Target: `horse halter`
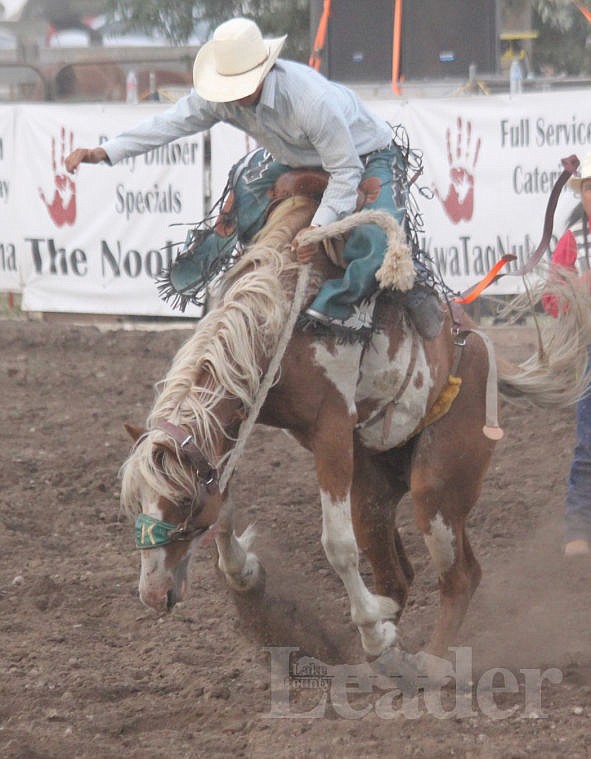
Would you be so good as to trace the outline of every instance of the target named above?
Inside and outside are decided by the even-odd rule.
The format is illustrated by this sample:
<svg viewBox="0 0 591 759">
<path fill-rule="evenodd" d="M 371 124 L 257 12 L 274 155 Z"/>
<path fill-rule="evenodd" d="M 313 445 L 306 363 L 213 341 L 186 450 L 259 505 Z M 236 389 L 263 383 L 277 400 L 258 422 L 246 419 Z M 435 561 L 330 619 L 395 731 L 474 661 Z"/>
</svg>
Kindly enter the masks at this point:
<svg viewBox="0 0 591 759">
<path fill-rule="evenodd" d="M 199 535 L 205 536 L 208 531 L 213 536 L 217 531 L 214 526 L 190 528 L 188 524 L 189 517 L 177 525 L 140 513 L 137 518 L 135 524 L 135 544 L 138 549 L 143 550 L 161 547 L 180 542 L 189 542 Z M 211 495 L 219 494 L 219 481 L 217 469 L 210 463 L 197 446 L 192 434 L 188 434 L 180 427 L 163 419 L 155 428 L 165 432 L 177 443 L 182 453 L 187 459 L 196 472 L 199 485 L 200 495 L 199 502 Z"/>
<path fill-rule="evenodd" d="M 197 446 L 194 437 L 191 433 L 187 434 L 181 427 L 166 420 L 162 420 L 156 425 L 155 429 L 159 429 L 168 434 L 178 445 L 185 456 L 194 468 L 197 474 L 199 482 L 205 486 L 209 492 L 214 492 L 217 487 L 218 481 L 218 473 L 216 469 L 208 460 Z"/>
</svg>

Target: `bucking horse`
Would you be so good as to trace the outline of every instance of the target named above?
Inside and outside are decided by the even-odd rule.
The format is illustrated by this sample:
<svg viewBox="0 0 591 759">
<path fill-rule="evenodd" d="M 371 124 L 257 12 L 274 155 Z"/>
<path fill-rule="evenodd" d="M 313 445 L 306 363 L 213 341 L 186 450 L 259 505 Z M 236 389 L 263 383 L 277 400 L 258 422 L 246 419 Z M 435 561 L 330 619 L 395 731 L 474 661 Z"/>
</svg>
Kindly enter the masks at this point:
<svg viewBox="0 0 591 759">
<path fill-rule="evenodd" d="M 234 505 L 228 494 L 228 483 L 254 422 L 286 430 L 313 454 L 322 510 L 321 546 L 349 596 L 351 617 L 360 634 L 363 649 L 369 657 L 377 657 L 397 643 L 397 628 L 414 574 L 395 523 L 396 504 L 409 491 L 417 525 L 439 576 L 440 608 L 427 652 L 442 657 L 453 643 L 482 574 L 465 526 L 467 517 L 478 498 L 497 440 L 502 436 L 497 417 L 497 392 L 543 406 L 563 406 L 574 403 L 586 387 L 586 346 L 591 340 L 589 295 L 566 274 L 549 280 L 566 304 L 559 319 L 540 332 L 540 348 L 519 367 L 497 358 L 490 341 L 460 308 L 442 302 L 446 323 L 437 338 L 427 340 L 420 338 L 396 294 L 412 285 L 412 267 L 403 235 L 392 228 L 388 277 L 397 290 L 384 289 L 375 306 L 373 334 L 367 342 L 346 341 L 329 333 L 297 327 L 297 315 L 312 300 L 323 280 L 339 275 L 329 256 L 320 256 L 304 267 L 293 260 L 290 243 L 298 231 L 308 226 L 316 207 L 316 199 L 297 195 L 277 204 L 257 238 L 218 282 L 215 301 L 174 358 L 143 428 L 128 428 L 136 443 L 122 469 L 122 507 L 136 522 L 136 542 L 141 554 L 140 599 L 158 612 L 169 610 L 187 594 L 190 560 L 203 541 L 216 540 L 219 568 L 233 590 L 243 594 L 264 592 L 265 571 L 253 548 L 255 532 L 251 526 L 238 536 L 234 529 Z M 360 551 L 368 558 L 373 574 L 373 589 L 368 588 L 359 571 Z M 347 233 L 342 227 L 316 229 L 309 234 Z M 363 211 L 345 220 L 352 224 L 366 221 Z"/>
</svg>

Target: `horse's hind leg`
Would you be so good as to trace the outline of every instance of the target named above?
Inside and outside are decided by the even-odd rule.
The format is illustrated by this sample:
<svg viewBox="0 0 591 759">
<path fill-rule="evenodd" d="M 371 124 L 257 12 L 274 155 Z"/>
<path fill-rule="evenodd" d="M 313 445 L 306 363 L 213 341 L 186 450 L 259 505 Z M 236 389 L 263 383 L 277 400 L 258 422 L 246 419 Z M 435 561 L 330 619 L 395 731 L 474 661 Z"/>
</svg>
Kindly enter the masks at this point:
<svg viewBox="0 0 591 759">
<path fill-rule="evenodd" d="M 466 448 L 461 454 L 446 444 L 445 440 L 455 439 L 447 433 L 443 443 L 438 433 L 426 436 L 433 444 L 438 437 L 439 455 L 434 454 L 435 448 L 431 445 L 421 446 L 412 467 L 411 480 L 411 491 L 415 509 L 415 518 L 438 573 L 440 594 L 439 615 L 427 651 L 435 656 L 446 656 L 448 647 L 454 643 L 472 596 L 480 581 L 481 570 L 472 550 L 465 528 L 465 521 L 480 492 L 481 484 L 492 450 L 489 440 L 484 444 L 484 435 L 479 431 L 482 441 L 475 437 L 472 446 Z M 452 451 L 445 455 L 442 451 Z"/>
<path fill-rule="evenodd" d="M 255 554 L 250 549 L 255 537 L 255 528 L 251 525 L 238 537 L 234 531 L 231 507 L 225 504 L 218 520 L 219 529 L 215 539 L 219 554 L 218 565 L 230 587 L 239 592 L 263 592 L 265 585 L 265 570 Z"/>
<path fill-rule="evenodd" d="M 472 597 L 480 581 L 481 575 L 480 566 L 473 553 L 462 519 L 448 525 L 440 514 L 433 519 L 424 535 L 425 542 L 438 571 L 439 577 L 440 603 L 439 616 L 427 649 L 428 653 L 442 657 L 448 655 L 448 648 L 454 644 Z"/>
<path fill-rule="evenodd" d="M 448 413 L 421 433 L 416 442 L 411 461 L 410 488 L 415 508 L 415 518 L 439 575 L 440 603 L 439 615 L 427 649 L 429 653 L 442 657 L 447 656 L 449 646 L 453 645 L 473 594 L 480 581 L 481 569 L 475 557 L 466 533 L 465 524 L 468 515 L 480 495 L 483 480 L 494 450 L 494 442 L 483 435 L 485 421 L 487 356 L 483 345 L 478 341 L 465 349 L 460 366 L 462 385 L 460 392 Z"/>
<path fill-rule="evenodd" d="M 406 603 L 414 572 L 404 550 L 395 522 L 395 507 L 408 488 L 403 482 L 392 483 L 362 450 L 357 450 L 355 454 L 355 477 L 352 490 L 352 512 L 353 524 L 359 549 L 365 554 L 371 566 L 377 593 L 394 599 L 399 608 L 396 619 L 399 618 Z"/>
</svg>

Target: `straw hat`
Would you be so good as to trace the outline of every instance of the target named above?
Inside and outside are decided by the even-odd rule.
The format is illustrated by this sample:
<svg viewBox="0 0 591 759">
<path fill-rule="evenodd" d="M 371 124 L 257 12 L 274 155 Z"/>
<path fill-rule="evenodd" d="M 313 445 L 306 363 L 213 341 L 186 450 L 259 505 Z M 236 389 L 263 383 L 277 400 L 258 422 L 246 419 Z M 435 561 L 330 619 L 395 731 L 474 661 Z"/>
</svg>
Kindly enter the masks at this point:
<svg viewBox="0 0 591 759">
<path fill-rule="evenodd" d="M 254 93 L 275 62 L 287 37 L 272 39 L 263 39 L 260 29 L 253 21 L 243 18 L 234 18 L 217 27 L 211 40 L 203 45 L 196 56 L 193 71 L 193 81 L 196 92 L 205 99 L 212 102 L 231 102 L 248 96 Z"/>
<path fill-rule="evenodd" d="M 580 192 L 582 180 L 591 178 L 591 153 L 589 153 L 582 160 L 580 171 L 580 176 L 570 178 L 568 182 L 569 187 L 573 189 L 576 192 Z"/>
</svg>

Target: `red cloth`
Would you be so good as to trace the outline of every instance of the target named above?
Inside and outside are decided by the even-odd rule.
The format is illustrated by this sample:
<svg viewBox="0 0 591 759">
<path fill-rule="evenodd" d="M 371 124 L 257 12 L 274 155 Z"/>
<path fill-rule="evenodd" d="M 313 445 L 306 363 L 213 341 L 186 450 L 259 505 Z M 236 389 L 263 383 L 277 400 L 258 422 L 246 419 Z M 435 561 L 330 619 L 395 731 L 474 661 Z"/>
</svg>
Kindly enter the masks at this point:
<svg viewBox="0 0 591 759">
<path fill-rule="evenodd" d="M 578 254 L 576 240 L 571 230 L 567 230 L 559 240 L 551 259 L 553 267 L 562 267 L 575 272 L 575 266 Z M 542 304 L 545 311 L 553 317 L 559 316 L 559 300 L 557 296 L 545 292 L 542 296 Z"/>
<path fill-rule="evenodd" d="M 574 272 L 578 253 L 577 248 L 576 240 L 571 230 L 567 230 L 558 242 L 555 250 L 552 256 L 552 263 L 567 268 Z"/>
</svg>

